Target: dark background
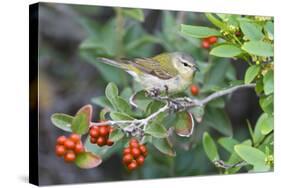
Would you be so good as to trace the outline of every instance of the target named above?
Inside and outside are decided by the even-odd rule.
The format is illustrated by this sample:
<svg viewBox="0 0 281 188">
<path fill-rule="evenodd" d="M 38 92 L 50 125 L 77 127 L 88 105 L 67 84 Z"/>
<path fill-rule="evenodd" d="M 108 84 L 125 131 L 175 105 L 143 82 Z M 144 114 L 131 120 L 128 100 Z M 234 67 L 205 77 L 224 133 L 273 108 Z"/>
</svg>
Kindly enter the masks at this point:
<svg viewBox="0 0 281 188">
<path fill-rule="evenodd" d="M 144 178 L 155 178 L 181 176 L 201 175 L 218 174 L 218 172 L 208 160 L 201 146 L 190 150 L 177 147 L 177 157 L 174 159 L 170 159 L 152 149 L 150 149 L 154 154 L 147 159 L 148 160 L 140 170 L 130 173 L 126 171 L 121 163 L 121 150 L 117 152 L 107 159 L 97 168 L 88 170 L 80 169 L 74 165 L 64 163 L 62 159 L 56 157 L 54 151 L 56 138 L 65 133 L 52 125 L 49 117 L 54 113 L 61 112 L 69 114 L 73 114 L 82 106 L 91 102 L 92 97 L 104 95 L 104 91 L 107 81 L 96 67 L 81 55 L 80 45 L 89 35 L 81 19 L 85 18 L 96 22 L 102 25 L 110 19 L 115 16 L 114 10 L 109 7 L 81 6 L 77 5 L 53 4 L 40 4 L 39 9 L 39 116 L 39 179 L 41 185 L 73 183 L 93 182 L 100 181 L 125 180 Z M 229 116 L 236 138 L 240 140 L 248 137 L 248 131 L 245 123 L 245 119 L 255 122 L 260 112 L 257 98 L 254 91 L 245 89 L 234 93 L 226 104 L 225 110 Z M 153 10 L 144 10 L 145 21 L 139 24 L 145 32 L 154 35 L 158 32 L 161 32 L 161 26 L 163 21 L 162 16 L 163 11 Z M 201 25 L 208 25 L 202 13 L 198 13 L 186 12 L 184 20 L 180 18 L 181 13 L 177 12 L 170 12 L 177 18 L 183 20 L 183 23 L 189 23 Z M 132 53 L 127 56 L 148 56 L 157 54 L 168 50 L 172 51 L 173 47 L 168 48 L 163 45 L 155 44 L 153 48 L 147 49 L 144 53 L 136 54 Z M 231 61 L 232 65 L 235 67 L 237 79 L 242 79 L 247 67 L 246 63 Z M 99 107 L 94 104 L 94 119 L 97 120 L 98 116 Z M 193 46 L 194 53 L 198 53 L 203 50 Z M 207 61 L 206 57 L 198 55 L 201 61 Z M 220 134 L 212 130 L 214 135 Z M 121 83 L 119 87 L 123 87 Z"/>
</svg>

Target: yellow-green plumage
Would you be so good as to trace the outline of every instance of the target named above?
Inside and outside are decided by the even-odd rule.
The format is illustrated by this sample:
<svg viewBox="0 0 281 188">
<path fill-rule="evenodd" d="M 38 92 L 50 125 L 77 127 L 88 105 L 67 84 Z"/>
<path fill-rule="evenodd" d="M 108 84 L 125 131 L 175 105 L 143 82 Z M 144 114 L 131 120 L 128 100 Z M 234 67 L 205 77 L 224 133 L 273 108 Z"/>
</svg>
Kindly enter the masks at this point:
<svg viewBox="0 0 281 188">
<path fill-rule="evenodd" d="M 151 58 L 137 58 L 130 60 L 125 59 L 113 60 L 105 58 L 99 58 L 103 62 L 117 67 L 123 69 L 133 76 L 135 80 L 141 83 L 145 90 L 157 89 L 161 91 L 168 89 L 170 93 L 175 93 L 180 91 L 186 88 L 191 82 L 193 78 L 196 66 L 194 61 L 192 57 L 183 53 L 179 52 L 172 53 L 165 53 L 157 55 Z"/>
</svg>

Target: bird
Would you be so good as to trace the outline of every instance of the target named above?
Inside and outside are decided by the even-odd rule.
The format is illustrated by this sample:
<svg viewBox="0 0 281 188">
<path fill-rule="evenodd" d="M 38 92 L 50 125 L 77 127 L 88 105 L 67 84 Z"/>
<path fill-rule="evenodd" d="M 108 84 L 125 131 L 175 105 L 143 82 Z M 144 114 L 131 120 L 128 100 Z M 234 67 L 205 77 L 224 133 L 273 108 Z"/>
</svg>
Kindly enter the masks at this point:
<svg viewBox="0 0 281 188">
<path fill-rule="evenodd" d="M 96 58 L 97 60 L 103 63 L 122 69 L 132 76 L 137 82 L 139 82 L 144 89 L 153 95 L 158 95 L 164 92 L 168 94 L 173 94 L 178 93 L 186 89 L 192 82 L 195 74 L 199 69 L 193 57 L 190 55 L 183 52 L 165 52 L 152 57 L 144 58 L 139 58 L 127 59 L 123 58 L 119 59 L 111 59 L 103 57 Z"/>
</svg>

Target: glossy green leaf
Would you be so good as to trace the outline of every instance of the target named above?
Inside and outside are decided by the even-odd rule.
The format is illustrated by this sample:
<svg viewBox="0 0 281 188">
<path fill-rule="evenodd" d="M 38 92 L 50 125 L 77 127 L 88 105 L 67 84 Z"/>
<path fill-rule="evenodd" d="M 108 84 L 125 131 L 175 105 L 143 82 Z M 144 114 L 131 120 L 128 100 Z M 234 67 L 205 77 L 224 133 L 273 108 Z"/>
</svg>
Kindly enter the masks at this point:
<svg viewBox="0 0 281 188">
<path fill-rule="evenodd" d="M 111 101 L 118 96 L 118 89 L 116 85 L 117 84 L 115 84 L 112 82 L 107 85 L 105 90 L 105 94 L 108 99 L 109 100 Z"/>
<path fill-rule="evenodd" d="M 261 96 L 259 102 L 260 105 L 264 112 L 266 112 L 268 114 L 272 114 L 273 112 L 273 95 L 268 95 L 270 96 Z"/>
<path fill-rule="evenodd" d="M 173 148 L 172 145 L 168 139 L 169 138 L 157 138 L 153 137 L 152 139 L 152 143 L 156 148 L 157 149 L 164 154 L 169 155 L 167 156 L 172 156 L 172 157 L 176 156 L 176 153 Z"/>
<path fill-rule="evenodd" d="M 185 35 L 186 35 L 197 38 L 206 38 L 210 36 L 220 36 L 220 32 L 217 30 L 212 28 L 206 27 L 201 26 L 187 25 L 182 24 L 181 27 L 180 31 Z"/>
<path fill-rule="evenodd" d="M 211 49 L 210 54 L 218 57 L 222 57 L 229 58 L 234 57 L 239 55 L 243 52 L 239 47 L 229 44 L 221 44 L 223 45 L 219 45 Z"/>
<path fill-rule="evenodd" d="M 73 133 L 79 134 L 81 135 L 87 133 L 89 128 L 89 124 L 87 116 L 85 113 L 79 113 L 81 114 L 77 114 L 74 118 L 72 122 L 71 128 Z"/>
<path fill-rule="evenodd" d="M 262 56 L 269 57 L 274 55 L 273 50 L 273 45 L 266 42 L 260 41 L 252 41 L 248 42 L 245 42 L 242 47 L 242 49 L 246 51 L 251 54 L 259 56 Z"/>
<path fill-rule="evenodd" d="M 148 124 L 145 130 L 145 133 L 157 138 L 164 138 L 168 136 L 167 130 L 166 129 L 162 124 L 161 122 L 153 122 Z"/>
<path fill-rule="evenodd" d="M 261 133 L 264 135 L 266 135 L 272 131 L 274 126 L 274 120 L 272 115 L 266 114 L 266 118 L 262 120 L 264 121 L 260 122 L 262 124 L 261 127 Z"/>
<path fill-rule="evenodd" d="M 144 17 L 143 10 L 139 9 L 129 8 L 122 8 L 122 12 L 124 15 L 134 19 L 138 21 L 144 22 L 142 21 L 144 21 Z"/>
<path fill-rule="evenodd" d="M 210 135 L 209 136 L 208 132 L 205 132 L 203 135 L 203 147 L 207 156 L 208 156 L 209 160 L 213 162 L 213 161 L 221 159 L 220 158 L 218 152 L 217 147 L 214 141 Z"/>
<path fill-rule="evenodd" d="M 124 134 L 121 129 L 117 128 L 115 128 L 112 133 L 111 132 L 109 136 L 109 140 L 112 140 L 110 141 L 116 142 L 120 140 L 124 137 Z"/>
<path fill-rule="evenodd" d="M 78 167 L 86 169 L 94 168 L 98 166 L 102 163 L 102 159 L 97 155 L 93 154 L 95 153 L 87 152 L 84 152 L 80 153 L 76 156 L 75 163 Z"/>
<path fill-rule="evenodd" d="M 244 21 L 240 21 L 240 27 L 242 31 L 243 32 L 245 37 L 250 40 L 261 40 L 263 37 L 262 28 L 258 25 L 257 24 Z"/>
<path fill-rule="evenodd" d="M 57 127 L 63 130 L 68 132 L 72 132 L 71 127 L 72 122 L 73 120 L 73 116 L 68 115 L 66 114 L 60 113 L 56 113 L 52 115 L 51 118 L 52 123 Z"/>
<path fill-rule="evenodd" d="M 256 65 L 251 65 L 253 66 L 250 66 L 247 70 L 245 74 L 245 79 L 244 77 L 245 84 L 248 84 L 252 82 L 256 77 L 259 73 L 260 69 L 260 66 Z"/>
<path fill-rule="evenodd" d="M 190 137 L 192 135 L 194 127 L 194 122 L 192 114 L 188 112 L 180 112 L 176 114 L 176 121 L 174 126 L 175 132 L 178 135 L 184 137 Z"/>
<path fill-rule="evenodd" d="M 266 155 L 261 151 L 260 150 L 250 146 L 242 145 L 236 145 L 234 148 L 235 152 L 244 160 L 248 163 L 254 166 L 254 171 L 267 171 L 269 170 L 269 166 L 266 165 L 265 161 Z"/>
<path fill-rule="evenodd" d="M 239 142 L 233 138 L 231 137 L 223 137 L 219 139 L 218 142 L 221 146 L 229 152 L 232 153 L 234 152 L 234 146 L 238 144 L 239 144 Z"/>
<path fill-rule="evenodd" d="M 274 89 L 274 82 L 273 71 L 271 70 L 269 71 L 264 75 L 263 79 L 264 91 L 266 95 L 268 95 L 272 93 L 273 93 Z"/>
</svg>

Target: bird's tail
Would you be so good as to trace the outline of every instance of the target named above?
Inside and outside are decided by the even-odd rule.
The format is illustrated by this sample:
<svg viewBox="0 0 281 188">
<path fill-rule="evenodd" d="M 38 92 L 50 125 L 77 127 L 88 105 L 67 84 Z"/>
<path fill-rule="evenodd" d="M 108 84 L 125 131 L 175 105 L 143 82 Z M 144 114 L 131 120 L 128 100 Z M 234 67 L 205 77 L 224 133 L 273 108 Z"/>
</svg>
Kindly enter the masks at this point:
<svg viewBox="0 0 281 188">
<path fill-rule="evenodd" d="M 128 64 L 125 62 L 121 60 L 119 61 L 120 60 L 115 60 L 102 57 L 98 57 L 100 58 L 97 58 L 97 60 L 106 64 L 117 67 L 118 68 L 124 69 L 128 69 Z"/>
</svg>

